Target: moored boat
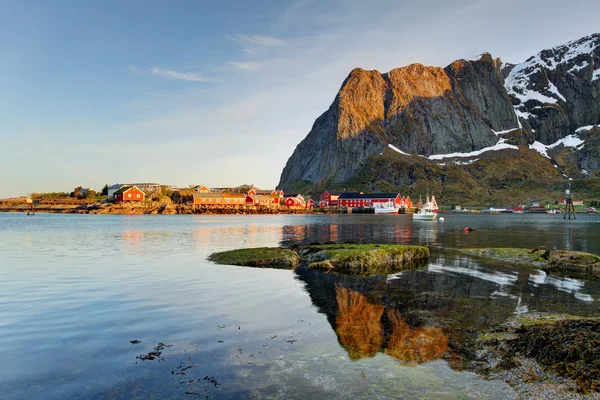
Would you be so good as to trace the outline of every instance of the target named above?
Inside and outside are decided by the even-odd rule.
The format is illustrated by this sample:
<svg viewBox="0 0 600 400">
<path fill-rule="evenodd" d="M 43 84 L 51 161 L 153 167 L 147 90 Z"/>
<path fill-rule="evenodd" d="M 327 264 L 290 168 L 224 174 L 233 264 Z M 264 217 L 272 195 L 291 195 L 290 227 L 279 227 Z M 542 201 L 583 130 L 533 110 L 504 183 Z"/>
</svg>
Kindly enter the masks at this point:
<svg viewBox="0 0 600 400">
<path fill-rule="evenodd" d="M 373 206 L 375 214 L 398 214 L 400 207 L 399 205 L 398 205 L 393 202 L 387 202 L 385 203 L 375 203 Z"/>
<path fill-rule="evenodd" d="M 413 219 L 422 220 L 434 220 L 437 216 L 438 210 L 438 206 L 434 196 L 429 197 L 427 194 L 426 202 L 423 206 L 418 213 L 413 214 Z"/>
</svg>

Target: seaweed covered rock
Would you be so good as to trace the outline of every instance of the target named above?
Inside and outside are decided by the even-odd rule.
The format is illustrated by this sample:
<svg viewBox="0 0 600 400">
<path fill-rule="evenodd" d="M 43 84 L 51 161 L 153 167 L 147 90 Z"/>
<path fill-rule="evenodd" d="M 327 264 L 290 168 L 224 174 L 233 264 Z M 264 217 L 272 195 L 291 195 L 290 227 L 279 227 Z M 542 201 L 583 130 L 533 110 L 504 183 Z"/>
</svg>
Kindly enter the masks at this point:
<svg viewBox="0 0 600 400">
<path fill-rule="evenodd" d="M 241 249 L 222 252 L 211 254 L 208 259 L 218 264 L 245 266 L 263 268 L 288 269 L 295 269 L 300 262 L 300 258 L 294 250 L 283 248 L 252 248 L 248 249 Z"/>
<path fill-rule="evenodd" d="M 492 332 L 479 336 L 480 347 L 488 351 L 497 362 L 488 371 L 501 370 L 512 370 L 516 371 L 529 360 L 535 360 L 544 372 L 549 372 L 570 379 L 576 383 L 578 390 L 585 393 L 594 392 L 600 392 L 600 318 L 587 318 L 564 315 L 556 315 L 542 314 L 522 317 Z M 544 380 L 542 376 L 537 376 L 537 380 Z M 535 377 L 529 376 L 530 381 Z"/>
</svg>

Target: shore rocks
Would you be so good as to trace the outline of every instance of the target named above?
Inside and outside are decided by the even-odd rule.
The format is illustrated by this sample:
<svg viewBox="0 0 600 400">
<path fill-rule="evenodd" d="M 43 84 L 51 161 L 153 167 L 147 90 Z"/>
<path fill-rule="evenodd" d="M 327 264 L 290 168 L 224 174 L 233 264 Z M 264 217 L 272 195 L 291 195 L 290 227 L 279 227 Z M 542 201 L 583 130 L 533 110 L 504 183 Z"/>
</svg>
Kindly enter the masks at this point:
<svg viewBox="0 0 600 400">
<path fill-rule="evenodd" d="M 549 381 L 559 382 L 552 375 L 557 375 L 575 383 L 577 391 L 585 393 L 600 391 L 600 318 L 586 318 L 567 315 L 539 314 L 530 314 L 525 316 L 515 318 L 503 326 L 480 336 L 478 342 L 483 367 L 481 372 L 492 377 L 509 377 L 514 384 L 522 385 L 523 382 L 536 384 L 544 382 L 545 386 L 549 387 Z M 568 382 L 562 382 L 564 387 L 559 389 L 568 392 Z"/>
</svg>

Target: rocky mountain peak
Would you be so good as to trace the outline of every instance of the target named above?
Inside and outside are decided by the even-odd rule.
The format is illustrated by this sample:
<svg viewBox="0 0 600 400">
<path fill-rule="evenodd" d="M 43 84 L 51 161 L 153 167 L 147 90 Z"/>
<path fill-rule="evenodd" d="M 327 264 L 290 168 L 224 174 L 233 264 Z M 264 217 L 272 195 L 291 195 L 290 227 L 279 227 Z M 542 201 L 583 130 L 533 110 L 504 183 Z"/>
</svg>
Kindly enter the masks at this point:
<svg viewBox="0 0 600 400">
<path fill-rule="evenodd" d="M 595 154 L 591 139 L 596 131 L 577 129 L 586 126 L 600 126 L 600 33 L 541 51 L 520 64 L 506 64 L 486 52 L 472 59 L 454 61 L 445 68 L 413 64 L 383 72 L 354 68 L 346 78 L 329 109 L 317 119 L 307 137 L 299 144 L 283 170 L 278 187 L 286 190 L 301 182 L 312 185 L 346 182 L 357 174 L 367 161 L 380 154 L 390 146 L 406 157 L 420 158 L 434 161 L 517 149 L 516 144 L 527 144 L 547 159 L 551 156 L 548 149 L 561 149 L 565 143 L 579 143 L 574 150 L 579 168 L 595 168 L 589 157 Z M 554 165 L 547 163 L 553 169 L 545 176 L 556 176 Z M 570 135 L 581 136 L 578 140 L 564 140 Z"/>
</svg>

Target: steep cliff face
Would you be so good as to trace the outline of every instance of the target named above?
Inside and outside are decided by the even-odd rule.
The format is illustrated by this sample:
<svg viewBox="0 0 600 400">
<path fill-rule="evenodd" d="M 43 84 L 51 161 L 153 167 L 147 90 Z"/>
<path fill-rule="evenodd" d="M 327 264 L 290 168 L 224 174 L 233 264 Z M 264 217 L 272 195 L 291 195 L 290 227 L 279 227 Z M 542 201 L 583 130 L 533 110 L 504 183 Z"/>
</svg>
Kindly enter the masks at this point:
<svg viewBox="0 0 600 400">
<path fill-rule="evenodd" d="M 342 182 L 352 177 L 370 155 L 379 153 L 391 143 L 409 153 L 426 155 L 478 150 L 496 144 L 498 139 L 494 132 L 517 127 L 517 121 L 509 98 L 503 86 L 504 81 L 500 68 L 500 62 L 487 54 L 476 61 L 457 61 L 445 69 L 414 64 L 382 74 L 376 71 L 353 70 L 345 81 L 329 110 L 319 117 L 308 135 L 298 146 L 283 171 L 279 187 L 289 188 L 298 181 L 317 183 L 325 181 Z"/>
<path fill-rule="evenodd" d="M 287 191 L 301 183 L 312 185 L 330 185 L 351 180 L 390 144 L 409 161 L 420 159 L 438 165 L 463 165 L 478 162 L 472 156 L 493 152 L 502 157 L 512 157 L 516 153 L 502 151 L 527 145 L 544 156 L 548 161 L 543 168 L 559 167 L 562 174 L 568 172 L 578 178 L 598 174 L 598 161 L 594 158 L 600 151 L 596 132 L 600 123 L 600 33 L 538 53 L 520 65 L 503 64 L 486 52 L 474 60 L 458 60 L 443 68 L 415 64 L 385 73 L 355 69 L 347 77 L 330 108 L 317 119 L 308 135 L 297 147 L 284 168 L 278 187 Z M 543 175 L 563 179 L 563 175 L 553 171 Z"/>
</svg>

